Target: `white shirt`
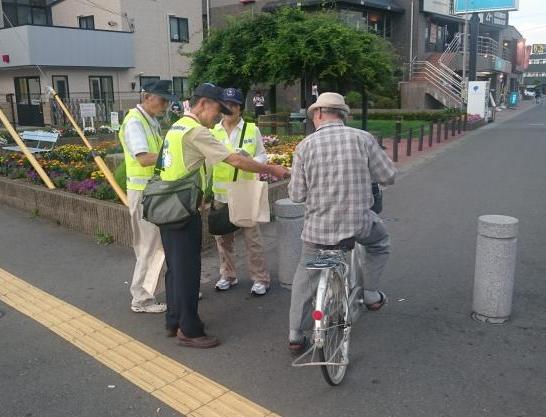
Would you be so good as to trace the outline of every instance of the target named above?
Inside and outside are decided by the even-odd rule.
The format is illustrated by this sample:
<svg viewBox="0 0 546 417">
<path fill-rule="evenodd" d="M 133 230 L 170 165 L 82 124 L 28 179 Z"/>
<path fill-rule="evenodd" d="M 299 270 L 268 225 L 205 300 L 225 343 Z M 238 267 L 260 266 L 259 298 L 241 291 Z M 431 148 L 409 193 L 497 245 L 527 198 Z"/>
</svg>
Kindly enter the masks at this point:
<svg viewBox="0 0 546 417">
<path fill-rule="evenodd" d="M 156 136 L 158 141 L 161 142 L 160 124 L 158 120 L 146 113 L 140 104 L 137 104 L 137 109 L 140 110 L 148 122 L 148 123 L 145 127 L 138 119 L 132 119 L 128 121 L 125 127 L 125 143 L 130 154 L 135 158 L 137 154 L 149 152 L 149 149 L 147 139 L 147 130 L 152 129 L 151 133 Z"/>
<path fill-rule="evenodd" d="M 253 102 L 256 107 L 263 107 L 264 105 L 265 100 L 264 96 L 256 96 L 253 98 Z"/>
<path fill-rule="evenodd" d="M 265 148 L 263 144 L 263 139 L 260 130 L 256 125 L 256 154 L 253 158 L 256 162 L 263 163 L 267 163 L 267 154 Z M 235 150 L 239 149 L 239 144 L 241 132 L 245 121 L 241 118 L 239 122 L 233 129 L 230 135 L 229 134 L 230 143 Z M 227 133 L 227 132 L 223 125 L 223 120 L 221 124 L 222 129 Z"/>
</svg>

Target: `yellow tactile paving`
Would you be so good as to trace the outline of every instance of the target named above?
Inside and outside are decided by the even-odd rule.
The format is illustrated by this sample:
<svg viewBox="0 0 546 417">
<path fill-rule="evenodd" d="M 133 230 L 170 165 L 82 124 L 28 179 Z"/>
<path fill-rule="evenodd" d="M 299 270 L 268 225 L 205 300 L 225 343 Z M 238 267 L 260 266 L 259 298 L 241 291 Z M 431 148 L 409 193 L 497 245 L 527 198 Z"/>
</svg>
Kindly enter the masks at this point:
<svg viewBox="0 0 546 417">
<path fill-rule="evenodd" d="M 183 365 L 169 358 L 79 309 L 31 285 L 0 268 L 0 300 L 25 314 L 46 327 L 139 387 L 181 413 L 193 417 L 281 417 L 276 414 L 258 405 Z"/>
</svg>

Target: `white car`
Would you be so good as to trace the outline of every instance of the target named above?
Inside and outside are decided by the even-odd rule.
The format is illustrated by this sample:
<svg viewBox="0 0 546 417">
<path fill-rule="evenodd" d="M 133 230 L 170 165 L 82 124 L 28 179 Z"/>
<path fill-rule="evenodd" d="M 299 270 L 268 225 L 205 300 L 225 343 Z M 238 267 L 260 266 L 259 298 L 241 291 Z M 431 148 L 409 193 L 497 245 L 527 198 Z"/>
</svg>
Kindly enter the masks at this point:
<svg viewBox="0 0 546 417">
<path fill-rule="evenodd" d="M 525 90 L 524 90 L 523 94 L 525 98 L 534 98 L 535 96 L 535 92 L 536 91 L 527 89 Z"/>
</svg>

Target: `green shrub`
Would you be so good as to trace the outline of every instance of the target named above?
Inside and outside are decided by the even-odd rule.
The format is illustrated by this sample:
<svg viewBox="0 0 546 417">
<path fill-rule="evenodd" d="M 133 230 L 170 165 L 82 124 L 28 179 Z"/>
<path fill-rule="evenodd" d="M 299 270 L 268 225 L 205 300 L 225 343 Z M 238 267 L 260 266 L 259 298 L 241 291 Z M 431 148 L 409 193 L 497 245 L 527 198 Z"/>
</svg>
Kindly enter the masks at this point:
<svg viewBox="0 0 546 417">
<path fill-rule="evenodd" d="M 404 120 L 418 120 L 435 121 L 446 118 L 459 116 L 463 113 L 456 109 L 443 110 L 445 111 L 435 112 L 420 111 L 418 112 L 408 112 L 404 111 L 391 113 L 392 112 L 386 113 L 381 112 L 373 113 L 369 114 L 369 120 L 394 120 L 400 117 Z M 359 120 L 359 115 L 353 115 L 354 119 Z"/>
<path fill-rule="evenodd" d="M 397 99 L 389 97 L 379 96 L 377 97 L 376 97 L 373 104 L 374 104 L 374 108 L 383 109 L 393 109 L 398 108 L 398 104 Z"/>
<path fill-rule="evenodd" d="M 119 186 L 125 191 L 123 192 L 127 192 L 126 183 L 126 168 L 125 161 L 122 161 L 118 166 L 115 171 L 114 173 L 114 177 Z"/>
<path fill-rule="evenodd" d="M 361 108 L 362 104 L 362 94 L 356 91 L 350 91 L 346 94 L 345 99 L 346 103 L 349 107 L 354 108 Z"/>
</svg>

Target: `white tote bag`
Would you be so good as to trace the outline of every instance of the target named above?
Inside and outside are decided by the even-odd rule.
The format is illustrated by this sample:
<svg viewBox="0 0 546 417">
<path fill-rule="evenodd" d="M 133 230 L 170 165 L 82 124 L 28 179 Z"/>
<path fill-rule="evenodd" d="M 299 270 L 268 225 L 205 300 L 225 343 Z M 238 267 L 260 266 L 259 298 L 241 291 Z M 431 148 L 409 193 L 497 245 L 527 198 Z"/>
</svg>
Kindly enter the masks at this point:
<svg viewBox="0 0 546 417">
<path fill-rule="evenodd" d="M 259 223 L 265 223 L 270 222 L 270 211 L 268 195 L 268 183 L 263 181 L 240 179 L 227 185 L 227 196 L 230 222 L 239 227 L 252 227 Z"/>
</svg>

